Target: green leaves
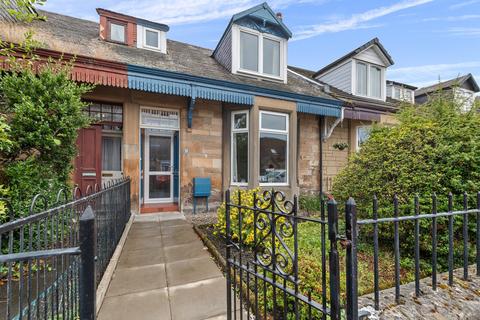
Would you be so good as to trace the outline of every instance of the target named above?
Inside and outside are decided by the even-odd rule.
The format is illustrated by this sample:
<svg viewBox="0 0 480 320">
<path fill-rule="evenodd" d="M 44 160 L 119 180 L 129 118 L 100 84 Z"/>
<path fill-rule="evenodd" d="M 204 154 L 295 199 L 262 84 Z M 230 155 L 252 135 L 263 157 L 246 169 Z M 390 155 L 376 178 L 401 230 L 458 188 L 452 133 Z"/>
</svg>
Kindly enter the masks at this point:
<svg viewBox="0 0 480 320">
<path fill-rule="evenodd" d="M 0 183 L 10 188 L 11 201 L 18 210 L 26 207 L 34 194 L 41 192 L 45 194 L 50 190 L 58 189 L 69 183 L 73 160 L 76 155 L 76 143 L 77 133 L 80 128 L 88 126 L 90 121 L 83 111 L 86 105 L 81 99 L 82 95 L 91 90 L 91 86 L 75 83 L 69 79 L 70 69 L 59 62 L 51 61 L 38 67 L 36 73 L 31 67 L 25 67 L 14 72 L 5 73 L 0 76 L 0 87 L 3 103 L 0 103 L 0 127 L 0 155 L 3 165 L 0 169 Z"/>
</svg>

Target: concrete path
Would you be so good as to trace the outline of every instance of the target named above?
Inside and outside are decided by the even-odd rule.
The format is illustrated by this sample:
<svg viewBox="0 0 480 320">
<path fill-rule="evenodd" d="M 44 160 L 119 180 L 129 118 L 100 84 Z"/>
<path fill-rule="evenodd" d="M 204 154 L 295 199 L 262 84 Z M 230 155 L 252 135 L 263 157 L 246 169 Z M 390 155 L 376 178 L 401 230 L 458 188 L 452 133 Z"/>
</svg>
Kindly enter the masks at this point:
<svg viewBox="0 0 480 320">
<path fill-rule="evenodd" d="M 109 286 L 98 316 L 98 320 L 147 320 L 151 319 L 160 320 L 167 319 L 181 320 L 226 319 L 226 287 L 225 278 L 194 231 L 191 224 L 187 222 L 181 214 L 175 213 L 164 213 L 157 215 L 137 216 L 130 230 L 116 269 Z"/>
</svg>

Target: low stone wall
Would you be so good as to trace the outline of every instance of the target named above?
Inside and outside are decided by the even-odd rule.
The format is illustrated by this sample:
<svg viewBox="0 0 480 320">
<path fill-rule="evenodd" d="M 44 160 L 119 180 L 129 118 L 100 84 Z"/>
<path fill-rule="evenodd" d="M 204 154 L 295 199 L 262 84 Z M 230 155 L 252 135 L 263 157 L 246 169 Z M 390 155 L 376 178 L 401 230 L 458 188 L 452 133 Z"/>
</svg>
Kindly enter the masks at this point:
<svg viewBox="0 0 480 320">
<path fill-rule="evenodd" d="M 395 302 L 395 289 L 391 288 L 380 292 L 380 311 L 374 313 L 369 319 L 436 319 L 440 320 L 461 319 L 480 319 L 480 277 L 476 276 L 476 268 L 472 265 L 469 269 L 469 281 L 463 281 L 463 269 L 458 269 L 454 271 L 454 287 L 448 286 L 448 273 L 439 274 L 438 278 L 437 291 L 432 291 L 431 278 L 422 279 L 420 282 L 420 288 L 422 293 L 420 297 L 415 297 L 415 284 L 414 282 L 401 286 L 401 302 L 397 305 Z M 369 294 L 359 298 L 359 307 L 366 309 L 371 312 L 374 311 L 374 294 Z"/>
</svg>

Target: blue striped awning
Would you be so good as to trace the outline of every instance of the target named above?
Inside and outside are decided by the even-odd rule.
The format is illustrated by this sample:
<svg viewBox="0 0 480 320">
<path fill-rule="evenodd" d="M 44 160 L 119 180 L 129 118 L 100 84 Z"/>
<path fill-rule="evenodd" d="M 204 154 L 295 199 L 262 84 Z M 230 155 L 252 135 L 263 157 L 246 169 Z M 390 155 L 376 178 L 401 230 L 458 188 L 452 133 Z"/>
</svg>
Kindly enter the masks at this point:
<svg viewBox="0 0 480 320">
<path fill-rule="evenodd" d="M 209 86 L 204 84 L 198 85 L 191 81 L 174 80 L 155 76 L 136 74 L 129 72 L 128 77 L 128 85 L 130 89 L 166 94 L 205 99 L 230 103 L 252 105 L 254 100 L 253 95 L 241 91 L 231 90 L 225 88 L 221 88 L 213 85 Z"/>
<path fill-rule="evenodd" d="M 305 102 L 297 102 L 297 112 L 326 116 L 337 117 L 337 118 L 341 117 L 341 105 L 335 106 L 331 104 L 313 103 Z"/>
</svg>

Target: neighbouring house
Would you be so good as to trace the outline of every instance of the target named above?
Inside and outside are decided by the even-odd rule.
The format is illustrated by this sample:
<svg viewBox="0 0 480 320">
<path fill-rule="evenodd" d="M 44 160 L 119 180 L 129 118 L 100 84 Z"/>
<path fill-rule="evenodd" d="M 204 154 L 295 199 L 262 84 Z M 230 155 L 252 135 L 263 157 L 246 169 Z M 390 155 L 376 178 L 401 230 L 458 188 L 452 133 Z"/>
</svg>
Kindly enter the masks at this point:
<svg viewBox="0 0 480 320">
<path fill-rule="evenodd" d="M 438 93 L 451 94 L 457 102 L 463 105 L 464 110 L 469 110 L 473 106 L 476 95 L 480 90 L 478 85 L 472 74 L 468 74 L 446 81 L 440 82 L 430 86 L 417 89 L 415 92 L 415 102 L 418 104 L 422 104 L 428 101 L 429 97 Z"/>
<path fill-rule="evenodd" d="M 284 191 L 289 195 L 301 193 L 316 193 L 329 190 L 334 176 L 346 163 L 350 152 L 355 152 L 368 135 L 368 126 L 375 122 L 391 122 L 391 114 L 397 110 L 396 103 L 387 99 L 385 71 L 393 62 L 377 38 L 317 72 L 287 66 L 288 42 L 292 34 L 279 15 L 275 13 L 264 3 L 234 15 L 215 49 L 211 50 L 168 39 L 169 26 L 98 8 L 99 23 L 39 10 L 47 19 L 28 25 L 2 20 L 0 35 L 4 41 L 18 44 L 27 28 L 33 28 L 42 45 L 35 52 L 42 58 L 75 59 L 71 76 L 74 81 L 96 84 L 96 88 L 83 99 L 92 103 L 86 111 L 99 122 L 79 132 L 78 145 L 79 153 L 75 165 L 75 182 L 85 189 L 87 185 L 105 183 L 122 175 L 130 176 L 132 180 L 131 194 L 133 211 L 189 210 L 192 206 L 192 182 L 195 177 L 210 177 L 212 193 L 210 201 L 219 203 L 225 190 L 232 187 L 249 188 L 273 188 Z"/>
<path fill-rule="evenodd" d="M 417 87 L 403 83 L 398 82 L 390 80 L 387 80 L 387 97 L 400 101 L 409 102 L 407 103 L 415 104 L 415 91 Z"/>
<path fill-rule="evenodd" d="M 310 81 L 314 81 L 323 87 L 326 92 L 343 102 L 344 110 L 343 117 L 339 119 L 325 118 L 323 123 L 322 140 L 322 173 L 321 177 L 323 191 L 331 190 L 334 177 L 347 164 L 349 155 L 359 150 L 362 144 L 368 137 L 372 123 L 394 124 L 395 120 L 392 116 L 398 109 L 398 101 L 392 99 L 387 96 L 387 91 L 385 74 L 388 67 L 394 63 L 390 55 L 380 42 L 378 38 L 374 38 L 326 66 L 318 71 L 313 71 L 295 67 L 288 67 L 291 71 L 301 75 Z M 315 167 L 311 161 L 300 168 L 306 170 L 303 181 L 315 180 L 315 175 L 308 168 Z M 300 162 L 311 153 L 306 150 L 300 153 Z M 302 115 L 300 119 L 307 123 L 310 115 Z M 302 190 L 308 190 L 308 185 L 317 185 L 310 182 L 303 186 Z M 302 143 L 308 149 L 308 140 Z M 319 159 L 316 155 L 313 159 Z"/>
</svg>

